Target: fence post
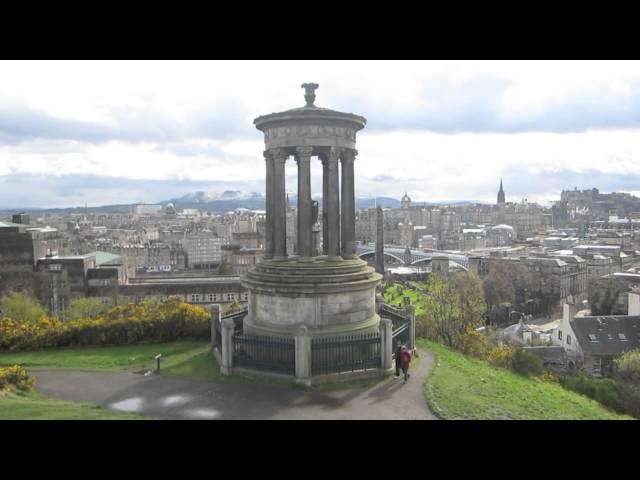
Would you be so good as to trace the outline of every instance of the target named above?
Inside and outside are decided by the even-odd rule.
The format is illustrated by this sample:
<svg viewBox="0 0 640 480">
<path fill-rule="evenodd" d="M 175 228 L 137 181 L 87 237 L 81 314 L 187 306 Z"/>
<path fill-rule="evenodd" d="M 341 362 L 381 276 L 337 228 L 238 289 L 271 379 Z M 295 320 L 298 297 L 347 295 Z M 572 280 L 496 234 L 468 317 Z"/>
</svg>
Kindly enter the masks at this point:
<svg viewBox="0 0 640 480">
<path fill-rule="evenodd" d="M 220 305 L 213 305 L 210 307 L 211 319 L 211 348 L 215 350 L 217 341 L 216 334 L 216 322 L 220 322 Z"/>
<path fill-rule="evenodd" d="M 378 293 L 377 293 L 375 297 L 375 313 L 380 314 L 380 312 L 383 302 L 384 304 L 384 299 L 382 294 Z"/>
<path fill-rule="evenodd" d="M 221 332 L 222 338 L 222 360 L 220 368 L 221 373 L 225 375 L 230 375 L 233 364 L 233 337 L 235 326 L 235 321 L 231 318 L 226 318 L 222 320 Z"/>
<path fill-rule="evenodd" d="M 381 352 L 381 367 L 384 372 L 392 369 L 392 355 L 393 351 L 392 340 L 392 320 L 383 317 L 380 322 L 380 330 Z"/>
<path fill-rule="evenodd" d="M 295 337 L 295 374 L 296 378 L 295 383 L 307 386 L 311 386 L 311 339 L 306 326 L 300 326 Z"/>
<path fill-rule="evenodd" d="M 406 306 L 405 310 L 407 314 L 409 321 L 409 339 L 410 349 L 416 348 L 415 335 L 415 305 L 410 304 Z"/>
</svg>

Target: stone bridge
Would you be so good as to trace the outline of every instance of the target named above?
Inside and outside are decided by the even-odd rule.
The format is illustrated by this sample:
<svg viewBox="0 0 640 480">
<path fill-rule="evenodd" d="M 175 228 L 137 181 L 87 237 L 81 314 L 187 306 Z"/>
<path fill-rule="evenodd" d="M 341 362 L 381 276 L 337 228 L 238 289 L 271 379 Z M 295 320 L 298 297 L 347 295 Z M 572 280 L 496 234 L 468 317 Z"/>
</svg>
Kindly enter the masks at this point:
<svg viewBox="0 0 640 480">
<path fill-rule="evenodd" d="M 385 263 L 394 263 L 406 266 L 414 266 L 418 267 L 429 263 L 435 257 L 448 257 L 451 267 L 458 267 L 466 271 L 468 270 L 469 262 L 468 258 L 462 254 L 443 251 L 427 251 L 397 247 L 384 247 Z M 358 245 L 356 253 L 360 259 L 369 260 L 375 257 L 375 244 L 369 244 L 367 245 Z"/>
</svg>

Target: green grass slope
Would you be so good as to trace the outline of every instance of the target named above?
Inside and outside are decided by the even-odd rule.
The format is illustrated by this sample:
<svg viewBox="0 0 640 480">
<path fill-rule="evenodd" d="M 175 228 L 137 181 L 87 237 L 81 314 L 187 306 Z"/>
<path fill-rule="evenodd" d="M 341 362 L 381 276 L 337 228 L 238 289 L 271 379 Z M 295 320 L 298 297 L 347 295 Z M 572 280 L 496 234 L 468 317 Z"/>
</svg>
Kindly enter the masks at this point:
<svg viewBox="0 0 640 480">
<path fill-rule="evenodd" d="M 630 419 L 631 417 L 616 414 L 598 403 L 586 397 L 564 389 L 559 385 L 521 376 L 504 369 L 496 368 L 485 362 L 467 357 L 436 343 L 421 339 L 417 342 L 420 347 L 433 352 L 436 358 L 433 372 L 424 385 L 425 396 L 430 407 L 435 414 L 444 419 L 503 419 L 576 420 L 589 419 L 593 420 Z"/>
</svg>

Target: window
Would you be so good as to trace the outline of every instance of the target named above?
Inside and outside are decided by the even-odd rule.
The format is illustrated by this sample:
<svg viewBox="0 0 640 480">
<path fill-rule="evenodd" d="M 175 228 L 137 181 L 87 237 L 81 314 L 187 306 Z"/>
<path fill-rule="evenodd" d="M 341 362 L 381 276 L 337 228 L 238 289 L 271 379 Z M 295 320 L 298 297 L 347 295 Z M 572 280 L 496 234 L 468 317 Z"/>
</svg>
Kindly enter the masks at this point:
<svg viewBox="0 0 640 480">
<path fill-rule="evenodd" d="M 190 299 L 191 297 L 191 303 L 196 303 L 200 302 L 201 298 L 201 295 L 199 294 L 191 294 Z"/>
<path fill-rule="evenodd" d="M 598 340 L 596 336 L 597 335 L 591 334 L 589 334 L 589 338 L 591 342 L 598 342 Z"/>
<path fill-rule="evenodd" d="M 620 341 L 627 341 L 627 339 L 625 335 L 626 334 L 620 333 L 618 335 Z"/>
<path fill-rule="evenodd" d="M 560 340 L 561 342 L 562 338 L 562 331 L 558 331 L 558 340 Z"/>
<path fill-rule="evenodd" d="M 608 338 L 609 340 L 613 340 L 613 336 L 610 332 L 608 335 Z"/>
<path fill-rule="evenodd" d="M 50 264 L 49 266 L 49 270 L 52 271 L 59 271 L 62 269 L 62 265 L 60 264 Z"/>
<path fill-rule="evenodd" d="M 571 337 L 572 336 L 568 335 L 566 337 L 567 344 L 569 344 L 570 346 L 571 342 Z"/>
</svg>

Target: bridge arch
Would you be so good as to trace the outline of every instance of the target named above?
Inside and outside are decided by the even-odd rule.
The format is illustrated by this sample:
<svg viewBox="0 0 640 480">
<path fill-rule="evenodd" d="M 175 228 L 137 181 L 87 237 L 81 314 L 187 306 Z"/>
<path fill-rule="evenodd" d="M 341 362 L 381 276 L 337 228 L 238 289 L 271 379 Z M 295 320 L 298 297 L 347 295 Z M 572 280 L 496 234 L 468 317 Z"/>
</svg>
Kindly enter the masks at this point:
<svg viewBox="0 0 640 480">
<path fill-rule="evenodd" d="M 375 256 L 375 251 L 366 251 L 359 254 L 358 255 L 359 259 L 364 259 L 370 257 Z M 392 258 L 404 265 L 407 263 L 401 258 L 395 255 L 385 251 L 384 256 Z"/>
</svg>

